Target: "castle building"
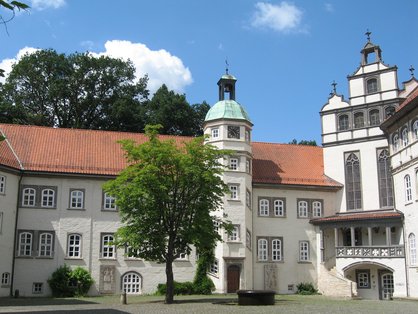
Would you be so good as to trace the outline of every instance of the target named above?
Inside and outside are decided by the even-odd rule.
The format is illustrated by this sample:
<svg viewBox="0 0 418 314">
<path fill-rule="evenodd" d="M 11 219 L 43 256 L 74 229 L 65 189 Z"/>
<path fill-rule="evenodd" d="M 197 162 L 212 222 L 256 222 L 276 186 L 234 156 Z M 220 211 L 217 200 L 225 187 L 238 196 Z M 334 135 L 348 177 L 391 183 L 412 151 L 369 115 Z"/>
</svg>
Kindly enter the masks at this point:
<svg viewBox="0 0 418 314">
<path fill-rule="evenodd" d="M 397 68 L 383 63 L 381 49 L 369 39 L 361 52 L 361 65 L 349 78 L 349 100 L 334 91 L 320 111 L 323 147 L 257 142 L 252 141 L 252 124 L 250 116 L 237 100 L 236 78 L 227 72 L 218 80 L 219 100 L 208 112 L 203 127 L 209 144 L 234 152 L 224 162 L 226 167 L 223 178 L 229 189 L 215 215 L 219 217 L 227 216 L 234 226 L 231 235 L 214 224 L 223 239 L 215 249 L 215 261 L 207 272 L 220 293 L 232 293 L 240 289 L 271 289 L 281 293 L 295 293 L 297 284 L 311 281 L 323 294 L 348 297 L 355 296 L 373 299 L 389 299 L 393 297 L 418 297 L 416 243 L 417 172 L 418 154 L 418 81 L 413 77 L 398 88 Z M 130 257 L 128 251 L 112 246 L 113 237 L 120 224 L 115 200 L 102 190 L 103 183 L 116 176 L 127 165 L 117 140 L 132 139 L 139 143 L 146 141 L 144 134 L 0 124 L 0 132 L 6 139 L 0 143 L 0 296 L 12 295 L 17 289 L 22 296 L 44 296 L 52 294 L 46 281 L 55 269 L 64 264 L 72 267 L 81 266 L 90 271 L 95 281 L 90 294 L 117 294 L 123 291 L 133 294 L 153 293 L 159 283 L 165 282 L 165 266 L 156 263 Z M 197 255 L 193 252 L 174 261 L 175 281 L 193 280 Z M 181 143 L 186 137 L 162 136 Z"/>
</svg>

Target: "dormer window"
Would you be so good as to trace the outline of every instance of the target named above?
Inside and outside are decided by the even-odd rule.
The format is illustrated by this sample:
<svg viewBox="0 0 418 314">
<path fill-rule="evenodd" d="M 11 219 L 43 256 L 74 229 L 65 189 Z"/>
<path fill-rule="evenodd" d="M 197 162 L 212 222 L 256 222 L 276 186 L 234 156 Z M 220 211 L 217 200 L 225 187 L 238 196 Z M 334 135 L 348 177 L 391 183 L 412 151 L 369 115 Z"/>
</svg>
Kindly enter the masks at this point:
<svg viewBox="0 0 418 314">
<path fill-rule="evenodd" d="M 240 127 L 238 126 L 228 126 L 228 138 L 240 139 Z"/>
<path fill-rule="evenodd" d="M 376 78 L 371 78 L 367 80 L 366 84 L 367 92 L 368 94 L 375 93 L 378 91 L 378 82 Z"/>
</svg>

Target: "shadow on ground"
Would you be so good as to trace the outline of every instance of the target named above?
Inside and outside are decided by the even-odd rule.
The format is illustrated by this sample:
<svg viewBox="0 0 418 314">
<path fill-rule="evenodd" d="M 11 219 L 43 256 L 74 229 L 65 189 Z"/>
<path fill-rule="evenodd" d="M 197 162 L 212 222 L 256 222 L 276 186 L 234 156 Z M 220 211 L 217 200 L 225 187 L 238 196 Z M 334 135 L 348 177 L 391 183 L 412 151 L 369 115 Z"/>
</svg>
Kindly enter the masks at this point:
<svg viewBox="0 0 418 314">
<path fill-rule="evenodd" d="M 57 305 L 69 305 L 98 304 L 95 302 L 77 299 L 59 298 L 0 298 L 0 307 L 15 306 L 34 306 Z"/>
</svg>

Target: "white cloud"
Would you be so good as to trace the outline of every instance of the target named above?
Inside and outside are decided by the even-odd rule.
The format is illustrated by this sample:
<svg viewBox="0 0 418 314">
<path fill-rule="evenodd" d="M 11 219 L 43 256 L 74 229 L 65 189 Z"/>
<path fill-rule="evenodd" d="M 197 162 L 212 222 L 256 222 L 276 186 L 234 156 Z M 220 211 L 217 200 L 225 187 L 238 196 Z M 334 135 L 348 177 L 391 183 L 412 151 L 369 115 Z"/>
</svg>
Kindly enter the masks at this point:
<svg viewBox="0 0 418 314">
<path fill-rule="evenodd" d="M 50 8 L 55 9 L 57 9 L 65 5 L 66 4 L 65 0 L 32 0 L 31 3 L 31 8 L 38 10 L 42 10 Z"/>
<path fill-rule="evenodd" d="M 334 12 L 334 8 L 332 3 L 325 3 L 325 10 L 328 12 Z"/>
<path fill-rule="evenodd" d="M 25 47 L 21 49 L 20 49 L 16 56 L 14 58 L 6 59 L 5 59 L 0 62 L 0 69 L 4 70 L 5 72 L 5 76 L 7 77 L 10 72 L 11 72 L 13 64 L 14 64 L 21 59 L 24 55 L 33 53 L 37 51 L 38 49 L 30 47 Z M 0 77 L 0 82 L 4 84 L 5 79 L 4 77 Z"/>
<path fill-rule="evenodd" d="M 184 91 L 185 86 L 190 85 L 193 81 L 191 73 L 189 69 L 185 67 L 181 59 L 171 54 L 167 51 L 163 49 L 157 50 L 150 50 L 145 44 L 119 40 L 113 40 L 105 42 L 105 51 L 91 54 L 98 56 L 104 55 L 125 60 L 131 60 L 136 69 L 136 77 L 139 78 L 147 74 L 149 78 L 148 84 L 148 88 L 153 94 L 162 84 L 166 84 L 168 88 L 180 93 Z"/>
<path fill-rule="evenodd" d="M 259 2 L 255 4 L 256 10 L 253 16 L 251 23 L 252 26 L 258 28 L 267 28 L 275 30 L 275 31 L 287 33 L 293 31 L 301 31 L 300 27 L 303 13 L 299 8 L 294 5 L 284 1 L 276 5 L 264 2 Z"/>
</svg>

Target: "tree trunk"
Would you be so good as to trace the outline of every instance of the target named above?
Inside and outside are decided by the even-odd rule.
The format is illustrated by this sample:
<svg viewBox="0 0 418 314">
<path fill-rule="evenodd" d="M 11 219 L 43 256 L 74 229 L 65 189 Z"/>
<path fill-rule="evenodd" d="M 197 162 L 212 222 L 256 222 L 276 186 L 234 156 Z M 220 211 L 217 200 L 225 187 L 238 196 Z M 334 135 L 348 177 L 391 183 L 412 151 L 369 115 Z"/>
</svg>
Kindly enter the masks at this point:
<svg viewBox="0 0 418 314">
<path fill-rule="evenodd" d="M 165 303 L 167 304 L 171 304 L 173 303 L 174 289 L 174 281 L 172 265 L 172 261 L 171 260 L 166 262 L 166 290 Z"/>
</svg>

